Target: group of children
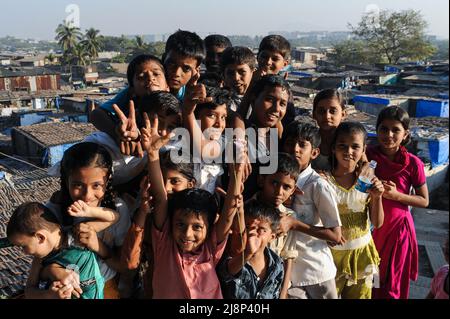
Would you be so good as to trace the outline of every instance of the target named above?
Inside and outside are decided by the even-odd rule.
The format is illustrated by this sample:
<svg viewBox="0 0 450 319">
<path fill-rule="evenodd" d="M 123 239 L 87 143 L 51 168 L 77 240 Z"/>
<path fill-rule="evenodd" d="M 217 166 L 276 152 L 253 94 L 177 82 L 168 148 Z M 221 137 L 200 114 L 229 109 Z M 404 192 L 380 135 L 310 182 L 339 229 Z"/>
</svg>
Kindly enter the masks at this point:
<svg viewBox="0 0 450 319">
<path fill-rule="evenodd" d="M 332 89 L 321 91 L 314 100 L 313 117 L 315 122 L 295 118 L 291 89 L 280 72 L 289 64 L 290 43 L 276 34 L 262 39 L 257 59 L 249 48 L 232 46 L 226 36 L 210 35 L 204 41 L 194 33 L 181 30 L 169 37 L 162 60 L 150 55 L 137 56 L 129 65 L 127 74 L 129 86 L 113 99 L 91 113 L 90 120 L 100 130 L 66 151 L 60 164 L 50 170 L 61 177 L 61 188 L 47 204 L 27 203 L 20 206 L 11 217 L 7 230 L 9 240 L 34 257 L 25 292 L 28 298 L 143 298 L 249 299 L 408 298 L 409 280 L 416 280 L 418 269 L 418 247 L 409 206 L 425 207 L 429 204 L 423 163 L 404 148 L 410 136 L 408 114 L 399 107 L 388 107 L 379 114 L 377 125 L 378 146 L 366 146 L 367 132 L 360 123 L 345 122 L 345 104 L 338 90 Z M 377 161 L 376 175 L 368 192 L 364 194 L 355 188 L 359 173 L 370 160 Z M 264 154 L 276 154 L 278 164 L 273 174 L 260 174 L 264 161 L 250 162 L 250 154 L 262 150 Z M 231 141 L 224 134 L 225 128 L 255 129 L 256 141 L 247 140 L 245 134 L 236 134 Z M 187 141 L 173 133 L 184 127 L 192 138 Z M 231 163 L 223 163 L 224 153 L 231 150 L 237 155 Z M 271 129 L 276 130 L 277 144 L 269 143 Z M 201 63 L 206 64 L 207 72 L 200 72 Z"/>
</svg>

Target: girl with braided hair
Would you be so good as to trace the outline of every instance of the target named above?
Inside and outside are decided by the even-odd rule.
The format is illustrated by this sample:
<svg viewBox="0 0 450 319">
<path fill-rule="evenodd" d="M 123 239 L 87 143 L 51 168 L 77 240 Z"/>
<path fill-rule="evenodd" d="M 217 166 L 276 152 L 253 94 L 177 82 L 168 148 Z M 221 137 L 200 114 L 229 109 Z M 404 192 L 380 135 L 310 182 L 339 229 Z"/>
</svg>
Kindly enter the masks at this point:
<svg viewBox="0 0 450 319">
<path fill-rule="evenodd" d="M 118 274 L 125 271 L 120 262 L 120 253 L 124 238 L 131 223 L 131 218 L 128 207 L 123 200 L 116 196 L 112 186 L 113 162 L 109 153 L 103 146 L 95 143 L 83 142 L 72 146 L 65 152 L 60 166 L 61 190 L 51 198 L 53 199 L 45 205 L 53 211 L 64 228 L 72 229 L 75 239 L 83 246 L 91 250 L 97 254 L 101 273 L 105 281 L 104 299 L 119 299 L 118 280 Z M 73 217 L 68 214 L 68 208 L 76 202 L 83 202 L 89 206 L 109 208 L 119 213 L 119 221 L 107 229 L 102 222 L 81 218 Z"/>
</svg>

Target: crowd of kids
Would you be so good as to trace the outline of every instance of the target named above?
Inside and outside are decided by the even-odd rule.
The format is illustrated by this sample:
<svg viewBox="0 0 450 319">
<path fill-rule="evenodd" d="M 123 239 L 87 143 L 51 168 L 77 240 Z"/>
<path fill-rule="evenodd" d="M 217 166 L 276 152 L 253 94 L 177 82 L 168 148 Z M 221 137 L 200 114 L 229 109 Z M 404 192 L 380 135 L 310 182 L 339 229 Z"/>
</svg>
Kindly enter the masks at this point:
<svg viewBox="0 0 450 319">
<path fill-rule="evenodd" d="M 61 162 L 50 169 L 48 173 L 61 178 L 61 189 L 46 203 L 25 203 L 14 211 L 7 228 L 8 241 L 34 257 L 25 290 L 25 298 L 59 298 L 254 299 L 333 299 L 408 298 L 410 280 L 416 280 L 418 275 L 418 247 L 410 207 L 427 207 L 428 194 L 423 163 L 404 148 L 410 138 L 408 113 L 397 107 L 387 107 L 377 116 L 377 145 L 367 145 L 367 132 L 361 124 L 346 121 L 345 104 L 339 90 L 325 89 L 313 99 L 313 121 L 295 115 L 291 90 L 286 78 L 291 48 L 288 41 L 279 35 L 269 35 L 262 40 L 256 58 L 250 49 L 233 45 L 224 35 L 210 35 L 204 41 L 195 33 L 179 30 L 168 38 L 162 60 L 152 55 L 139 55 L 128 65 L 128 87 L 89 114 L 98 131 L 66 151 Z M 448 297 L 448 264 L 433 282 L 429 298 Z M 378 163 L 368 191 L 363 193 L 355 187 L 360 173 L 372 160 Z M 274 162 L 274 170 L 262 174 Z"/>
</svg>

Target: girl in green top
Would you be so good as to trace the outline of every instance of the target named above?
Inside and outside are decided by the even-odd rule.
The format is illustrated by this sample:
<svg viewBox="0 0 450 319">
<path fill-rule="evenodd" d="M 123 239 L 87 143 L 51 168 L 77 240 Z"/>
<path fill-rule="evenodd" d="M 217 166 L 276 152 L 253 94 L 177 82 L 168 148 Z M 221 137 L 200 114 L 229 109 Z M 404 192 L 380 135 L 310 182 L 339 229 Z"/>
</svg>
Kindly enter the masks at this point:
<svg viewBox="0 0 450 319">
<path fill-rule="evenodd" d="M 367 133 L 365 129 L 360 123 L 344 122 L 337 129 L 332 143 L 331 172 L 328 176 L 328 180 L 335 192 L 342 226 L 341 230 L 346 243 L 331 247 L 333 258 L 337 268 L 336 283 L 338 295 L 343 299 L 371 299 L 372 281 L 374 277 L 378 272 L 378 267 L 380 260 L 370 232 L 370 223 L 376 228 L 382 227 L 384 216 L 382 203 L 383 185 L 375 176 L 372 180 L 372 186 L 366 194 L 354 189 L 357 181 L 357 167 L 365 151 Z"/>
</svg>

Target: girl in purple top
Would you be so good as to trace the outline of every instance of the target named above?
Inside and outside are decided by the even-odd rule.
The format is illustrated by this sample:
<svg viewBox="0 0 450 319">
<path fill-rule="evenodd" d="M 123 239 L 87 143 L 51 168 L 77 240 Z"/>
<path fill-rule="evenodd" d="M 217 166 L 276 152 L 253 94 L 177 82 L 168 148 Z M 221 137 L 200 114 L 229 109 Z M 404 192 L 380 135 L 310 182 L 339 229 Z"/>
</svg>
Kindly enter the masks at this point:
<svg viewBox="0 0 450 319">
<path fill-rule="evenodd" d="M 373 238 L 381 259 L 379 288 L 373 288 L 373 299 L 407 299 L 409 292 L 409 281 L 418 279 L 418 247 L 413 219 L 408 206 L 424 208 L 428 206 L 429 200 L 424 165 L 419 158 L 409 153 L 404 146 L 408 143 L 410 138 L 409 125 L 410 120 L 407 112 L 397 106 L 390 106 L 381 111 L 378 117 L 376 126 L 379 145 L 367 149 L 367 159 L 377 161 L 376 176 L 383 181 L 384 190 L 383 197 L 383 206 L 385 214 L 385 219 L 382 227 L 373 231 Z M 377 282 L 374 287 L 379 287 Z M 412 187 L 414 191 L 412 195 L 411 191 Z"/>
</svg>

